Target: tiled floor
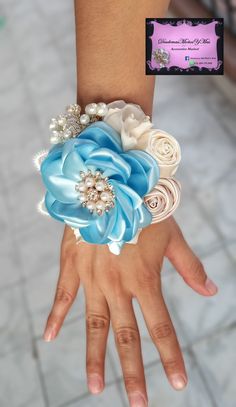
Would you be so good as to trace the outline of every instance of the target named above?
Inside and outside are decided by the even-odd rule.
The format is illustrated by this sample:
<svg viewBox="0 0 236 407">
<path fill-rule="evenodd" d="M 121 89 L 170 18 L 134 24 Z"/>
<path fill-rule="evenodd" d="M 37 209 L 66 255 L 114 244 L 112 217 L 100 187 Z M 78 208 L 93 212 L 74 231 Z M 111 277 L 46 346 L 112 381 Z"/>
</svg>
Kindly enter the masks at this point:
<svg viewBox="0 0 236 407">
<path fill-rule="evenodd" d="M 48 121 L 75 98 L 75 60 L 73 2 L 60 0 L 0 0 L 0 109 L 1 113 L 0 162 L 0 227 L 2 234 L 0 246 L 1 271 L 0 276 L 0 407 L 18 407 L 109 406 L 111 400 L 114 407 L 128 406 L 112 332 L 110 332 L 106 362 L 106 386 L 104 392 L 98 396 L 89 395 L 86 384 L 85 357 L 84 297 L 81 291 L 58 339 L 52 343 L 44 343 L 41 338 L 45 321 L 51 304 L 58 272 L 59 246 L 63 229 L 62 225 L 37 213 L 36 204 L 44 191 L 39 176 L 33 170 L 32 157 L 39 149 L 48 147 Z M 150 407 L 234 407 L 236 382 L 235 368 L 236 314 L 236 233 L 235 203 L 236 199 L 236 128 L 235 109 L 218 90 L 210 77 L 160 77 L 156 82 L 154 122 L 177 137 L 181 144 L 183 157 L 179 175 L 183 190 L 182 201 L 176 216 L 189 242 L 202 259 L 208 272 L 220 287 L 219 294 L 213 298 L 204 298 L 193 292 L 166 262 L 163 273 L 163 288 L 166 300 L 182 346 L 189 376 L 189 384 L 184 392 L 176 392 L 170 388 L 162 369 L 157 352 L 149 337 L 139 307 L 134 300 L 134 305 L 142 337 L 142 343 Z"/>
</svg>

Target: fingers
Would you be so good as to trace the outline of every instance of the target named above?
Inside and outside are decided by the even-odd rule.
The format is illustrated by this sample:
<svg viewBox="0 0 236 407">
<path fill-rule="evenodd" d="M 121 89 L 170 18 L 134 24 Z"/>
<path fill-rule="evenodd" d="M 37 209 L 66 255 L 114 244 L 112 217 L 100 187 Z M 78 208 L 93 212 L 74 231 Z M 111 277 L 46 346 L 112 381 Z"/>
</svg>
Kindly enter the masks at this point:
<svg viewBox="0 0 236 407">
<path fill-rule="evenodd" d="M 148 399 L 147 395 L 143 363 L 141 349 L 141 342 L 137 324 L 132 304 L 132 298 L 128 298 L 122 293 L 120 297 L 113 299 L 113 301 L 109 302 L 109 306 L 115 341 L 119 356 L 123 373 L 125 387 L 126 389 L 131 407 L 141 406 L 142 407 L 147 406 Z"/>
<path fill-rule="evenodd" d="M 177 224 L 175 223 L 173 231 L 169 245 L 167 250 L 166 255 L 180 275 L 182 276 L 185 281 L 191 288 L 197 292 L 202 295 L 209 296 L 217 294 L 218 289 L 214 282 L 208 278 L 203 265 L 199 259 L 194 253 L 185 240 L 181 231 Z"/>
<path fill-rule="evenodd" d="M 86 338 L 87 342 L 86 353 L 86 361 L 87 379 L 89 390 L 93 393 L 100 393 L 104 387 L 104 371 L 106 347 L 110 321 L 109 309 L 105 297 L 94 287 L 86 292 Z"/>
<path fill-rule="evenodd" d="M 168 379 L 172 386 L 177 390 L 183 389 L 187 383 L 187 376 L 183 358 L 176 334 L 161 292 L 160 283 L 160 275 L 157 273 L 156 283 L 153 278 L 152 284 L 144 285 L 137 295 L 137 299 L 141 307 L 146 324 L 151 337 L 157 349 L 158 349 L 163 366 Z"/>
<path fill-rule="evenodd" d="M 45 341 L 51 341 L 56 337 L 59 332 L 65 318 L 76 296 L 77 292 L 79 288 L 79 277 L 72 262 L 72 258 L 69 256 L 61 261 L 61 268 L 56 290 L 56 292 L 53 305 L 49 315 L 47 321 L 43 337 Z"/>
</svg>

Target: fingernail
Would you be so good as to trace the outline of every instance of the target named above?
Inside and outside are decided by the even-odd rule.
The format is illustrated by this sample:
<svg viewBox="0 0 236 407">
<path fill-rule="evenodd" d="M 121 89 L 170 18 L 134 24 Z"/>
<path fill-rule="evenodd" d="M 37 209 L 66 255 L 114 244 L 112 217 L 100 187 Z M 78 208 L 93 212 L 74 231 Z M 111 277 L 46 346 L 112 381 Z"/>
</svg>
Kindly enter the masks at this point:
<svg viewBox="0 0 236 407">
<path fill-rule="evenodd" d="M 43 337 L 44 340 L 48 342 L 54 339 L 56 335 L 55 329 L 49 326 L 45 331 Z"/>
<path fill-rule="evenodd" d="M 102 390 L 103 386 L 103 382 L 100 376 L 101 375 L 95 374 L 90 374 L 88 377 L 88 386 L 91 392 L 95 394 L 98 393 Z"/>
<path fill-rule="evenodd" d="M 183 375 L 179 374 L 172 374 L 170 377 L 170 379 L 171 383 L 176 390 L 180 390 L 184 388 L 186 386 L 187 382 L 187 380 Z"/>
<path fill-rule="evenodd" d="M 134 392 L 134 393 L 129 394 L 129 399 L 131 407 L 147 407 L 147 403 L 145 397 L 141 394 L 143 393 L 138 392 Z"/>
<path fill-rule="evenodd" d="M 218 288 L 215 284 L 211 279 L 207 278 L 205 282 L 205 287 L 209 293 L 213 295 L 214 293 L 215 295 L 218 290 Z"/>
</svg>

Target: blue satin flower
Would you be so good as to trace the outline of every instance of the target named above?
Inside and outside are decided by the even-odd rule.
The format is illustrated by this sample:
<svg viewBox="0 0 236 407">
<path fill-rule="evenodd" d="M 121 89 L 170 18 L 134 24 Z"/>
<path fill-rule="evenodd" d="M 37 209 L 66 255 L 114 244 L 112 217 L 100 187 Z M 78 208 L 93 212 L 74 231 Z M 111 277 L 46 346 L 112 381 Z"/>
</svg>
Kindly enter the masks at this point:
<svg viewBox="0 0 236 407">
<path fill-rule="evenodd" d="M 40 169 L 43 181 L 47 190 L 45 197 L 45 205 L 50 215 L 54 218 L 65 223 L 70 226 L 79 230 L 84 241 L 97 244 L 108 244 L 118 254 L 124 243 L 133 239 L 139 229 L 151 224 L 152 216 L 143 203 L 143 196 L 151 191 L 158 181 L 159 177 L 159 169 L 156 160 L 147 152 L 140 150 L 133 150 L 123 151 L 119 133 L 106 123 L 101 120 L 90 125 L 76 137 L 52 147 L 47 156 L 43 161 Z M 80 171 L 88 172 L 88 170 L 94 171 L 99 170 L 103 171 L 103 176 L 109 177 L 109 183 L 113 186 L 115 194 L 115 206 L 101 216 L 95 213 L 90 213 L 88 209 L 82 206 L 74 186 L 80 180 Z"/>
</svg>

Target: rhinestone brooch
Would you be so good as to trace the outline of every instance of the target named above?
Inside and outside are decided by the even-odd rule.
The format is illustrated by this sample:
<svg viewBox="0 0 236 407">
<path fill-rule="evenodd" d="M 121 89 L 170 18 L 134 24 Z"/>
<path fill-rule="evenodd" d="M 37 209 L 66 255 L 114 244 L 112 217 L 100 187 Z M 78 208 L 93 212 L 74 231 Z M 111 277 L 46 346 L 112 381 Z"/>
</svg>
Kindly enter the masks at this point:
<svg viewBox="0 0 236 407">
<path fill-rule="evenodd" d="M 80 180 L 75 184 L 75 189 L 78 193 L 78 197 L 83 207 L 86 207 L 91 213 L 95 213 L 100 216 L 109 211 L 115 206 L 115 195 L 112 184 L 109 184 L 108 177 L 102 177 L 102 171 L 98 170 L 94 173 L 90 170 L 86 173 L 82 171 L 80 173 Z"/>
<path fill-rule="evenodd" d="M 90 124 L 97 121 L 102 119 L 106 114 L 108 110 L 107 105 L 102 102 L 98 103 L 91 103 L 85 106 L 85 113 L 81 114 L 81 107 L 77 104 L 72 104 L 68 105 L 66 109 L 66 113 L 60 114 L 56 118 L 52 118 L 49 127 L 52 133 L 50 140 L 51 144 L 63 143 L 69 139 L 75 137 L 84 129 Z"/>
</svg>

